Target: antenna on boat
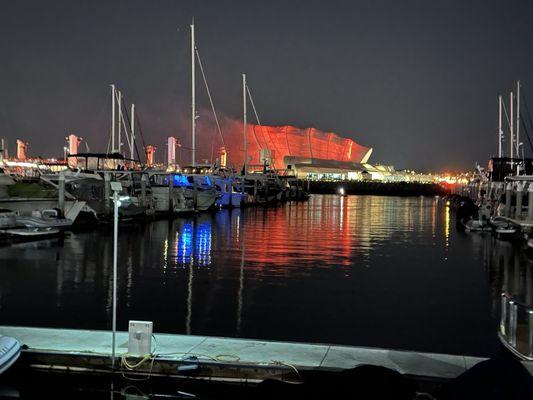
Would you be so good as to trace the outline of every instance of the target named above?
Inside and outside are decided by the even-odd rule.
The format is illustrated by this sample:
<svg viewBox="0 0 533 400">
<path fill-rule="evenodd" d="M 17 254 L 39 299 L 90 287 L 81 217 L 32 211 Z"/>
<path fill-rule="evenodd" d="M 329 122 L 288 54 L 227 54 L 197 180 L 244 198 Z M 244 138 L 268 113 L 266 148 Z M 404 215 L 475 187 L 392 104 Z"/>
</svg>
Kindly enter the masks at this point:
<svg viewBox="0 0 533 400">
<path fill-rule="evenodd" d="M 244 175 L 248 174 L 247 173 L 247 161 L 248 163 L 247 156 L 247 115 L 246 104 L 247 100 L 246 83 L 246 74 L 242 74 L 243 94 L 243 138 L 244 142 L 243 146 L 244 152 L 244 167 L 243 165 Z"/>
<path fill-rule="evenodd" d="M 192 166 L 195 167 L 195 132 L 196 118 L 195 95 L 195 46 L 194 23 L 194 18 L 190 26 L 191 34 L 191 126 L 192 144 L 191 148 L 192 154 Z"/>
</svg>

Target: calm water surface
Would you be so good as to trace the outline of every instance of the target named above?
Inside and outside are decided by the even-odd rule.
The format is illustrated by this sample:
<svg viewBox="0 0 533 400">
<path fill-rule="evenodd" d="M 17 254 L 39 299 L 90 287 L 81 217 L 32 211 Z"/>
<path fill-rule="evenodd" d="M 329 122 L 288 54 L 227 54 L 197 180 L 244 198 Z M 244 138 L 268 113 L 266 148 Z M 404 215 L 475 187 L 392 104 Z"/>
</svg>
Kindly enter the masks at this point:
<svg viewBox="0 0 533 400">
<path fill-rule="evenodd" d="M 254 208 L 219 212 L 172 220 L 160 220 L 142 225 L 121 225 L 119 237 L 118 327 L 125 330 L 129 319 L 153 320 L 156 331 L 161 332 L 360 345 L 473 355 L 489 355 L 496 351 L 498 279 L 491 279 L 494 239 L 456 232 L 448 207 L 438 198 L 408 198 L 365 196 L 313 196 L 307 203 L 293 203 L 270 209 Z M 69 233 L 63 239 L 0 247 L 0 324 L 55 327 L 109 329 L 111 316 L 112 233 L 109 226 L 88 231 Z"/>
</svg>

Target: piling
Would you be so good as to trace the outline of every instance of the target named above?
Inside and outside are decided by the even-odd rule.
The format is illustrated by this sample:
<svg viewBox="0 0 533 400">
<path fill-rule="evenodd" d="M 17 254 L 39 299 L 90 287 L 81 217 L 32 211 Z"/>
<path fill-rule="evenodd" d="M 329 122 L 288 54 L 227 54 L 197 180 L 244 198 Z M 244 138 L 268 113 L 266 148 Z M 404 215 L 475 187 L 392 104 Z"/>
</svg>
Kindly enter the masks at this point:
<svg viewBox="0 0 533 400">
<path fill-rule="evenodd" d="M 505 213 L 504 213 L 506 217 L 510 217 L 511 213 L 511 203 L 512 187 L 511 183 L 508 183 L 506 187 L 505 208 Z"/>
<path fill-rule="evenodd" d="M 141 180 L 141 205 L 144 206 L 146 205 L 146 187 L 147 175 L 143 174 L 142 173 Z"/>
<path fill-rule="evenodd" d="M 523 186 L 521 182 L 517 182 L 516 195 L 516 201 L 515 218 L 520 220 L 522 212 L 523 190 Z"/>
<path fill-rule="evenodd" d="M 59 174 L 58 185 L 58 207 L 61 211 L 62 215 L 64 215 L 65 211 L 65 176 L 63 171 L 62 170 Z"/>
<path fill-rule="evenodd" d="M 111 188 L 110 184 L 111 178 L 110 173 L 106 172 L 104 174 L 104 192 L 105 202 L 104 200 L 105 213 L 108 214 L 111 212 Z"/>
<path fill-rule="evenodd" d="M 194 207 L 195 211 L 198 210 L 198 187 L 196 179 L 193 179 L 193 189 L 194 203 Z"/>
<path fill-rule="evenodd" d="M 169 176 L 168 188 L 169 186 L 168 194 L 169 192 L 168 203 L 168 212 L 169 214 L 173 214 L 174 208 L 173 203 L 174 185 L 173 176 L 171 173 Z"/>
<path fill-rule="evenodd" d="M 528 203 L 527 210 L 527 217 L 528 221 L 533 221 L 533 183 L 530 183 L 528 188 L 527 191 L 527 205 Z"/>
<path fill-rule="evenodd" d="M 509 303 L 510 309 L 510 343 L 512 346 L 516 346 L 517 314 L 518 307 L 512 299 Z"/>
</svg>

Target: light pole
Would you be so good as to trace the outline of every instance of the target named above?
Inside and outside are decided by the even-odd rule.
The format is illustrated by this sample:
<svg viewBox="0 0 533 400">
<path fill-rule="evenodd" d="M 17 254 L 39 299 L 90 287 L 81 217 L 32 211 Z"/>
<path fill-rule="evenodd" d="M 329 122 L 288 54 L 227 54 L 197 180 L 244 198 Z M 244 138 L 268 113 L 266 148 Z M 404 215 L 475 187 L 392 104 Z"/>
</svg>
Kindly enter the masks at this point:
<svg viewBox="0 0 533 400">
<path fill-rule="evenodd" d="M 114 212 L 113 248 L 113 288 L 112 301 L 113 305 L 112 314 L 112 368 L 115 369 L 116 355 L 116 317 L 117 295 L 117 272 L 118 250 L 118 209 L 120 205 L 118 198 L 122 188 L 121 182 L 113 181 L 115 182 L 110 182 L 111 188 L 113 192 Z"/>
</svg>

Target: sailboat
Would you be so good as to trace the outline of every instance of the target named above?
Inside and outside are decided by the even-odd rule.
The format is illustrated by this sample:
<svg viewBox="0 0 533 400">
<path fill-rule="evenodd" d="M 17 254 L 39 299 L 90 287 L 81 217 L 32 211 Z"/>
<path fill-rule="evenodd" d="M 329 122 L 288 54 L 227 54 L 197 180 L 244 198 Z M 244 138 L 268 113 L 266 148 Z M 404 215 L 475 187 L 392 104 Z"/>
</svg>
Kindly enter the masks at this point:
<svg viewBox="0 0 533 400">
<path fill-rule="evenodd" d="M 212 98 L 196 44 L 195 41 L 195 29 L 194 22 L 190 25 L 191 33 L 191 118 L 192 152 L 191 157 L 192 161 L 191 165 L 183 169 L 184 173 L 191 177 L 198 191 L 196 194 L 197 202 L 196 208 L 200 210 L 209 208 L 214 205 L 218 207 L 239 207 L 245 203 L 246 197 L 239 189 L 239 183 L 233 173 L 229 173 L 215 163 L 213 166 L 205 165 L 200 166 L 196 165 L 196 150 L 195 145 L 196 137 L 196 119 L 198 118 L 196 110 L 196 86 L 195 88 L 196 59 L 197 59 L 206 89 L 219 134 L 223 145 L 224 140 Z M 210 186 L 216 191 L 211 193 Z"/>
</svg>

